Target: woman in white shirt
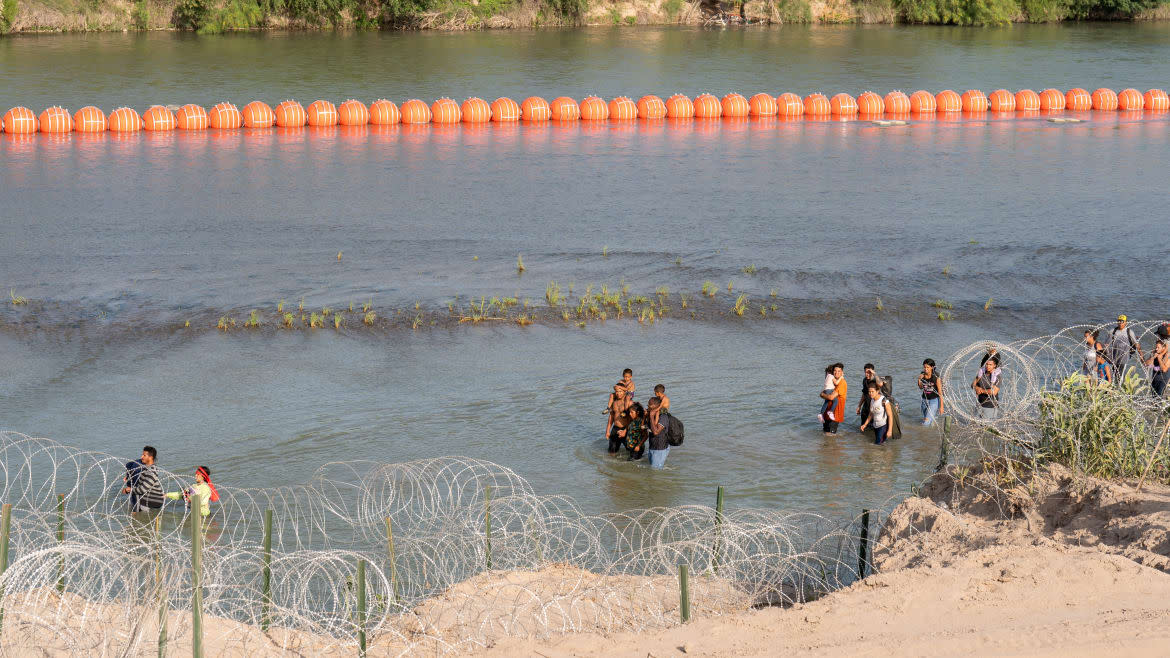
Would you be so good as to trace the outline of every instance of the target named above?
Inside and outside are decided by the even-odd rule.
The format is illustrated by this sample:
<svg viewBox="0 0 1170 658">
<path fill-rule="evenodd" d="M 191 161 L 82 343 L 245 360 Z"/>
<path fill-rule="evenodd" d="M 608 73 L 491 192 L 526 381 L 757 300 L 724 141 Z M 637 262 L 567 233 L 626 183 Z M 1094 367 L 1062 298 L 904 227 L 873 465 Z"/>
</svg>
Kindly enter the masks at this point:
<svg viewBox="0 0 1170 658">
<path fill-rule="evenodd" d="M 875 444 L 880 445 L 886 441 L 889 428 L 889 420 L 892 415 L 889 400 L 883 396 L 877 386 L 872 386 L 866 391 L 871 400 L 869 416 L 859 429 L 863 432 L 871 425 L 875 433 Z"/>
</svg>

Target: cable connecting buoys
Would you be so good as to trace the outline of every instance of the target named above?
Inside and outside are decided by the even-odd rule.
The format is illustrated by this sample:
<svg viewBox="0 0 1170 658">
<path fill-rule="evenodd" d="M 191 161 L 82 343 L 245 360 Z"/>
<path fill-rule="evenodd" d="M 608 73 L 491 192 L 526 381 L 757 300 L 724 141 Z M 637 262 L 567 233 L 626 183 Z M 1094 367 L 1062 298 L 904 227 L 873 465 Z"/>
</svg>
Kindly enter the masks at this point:
<svg viewBox="0 0 1170 658">
<path fill-rule="evenodd" d="M 229 102 L 221 102 L 212 107 L 208 114 L 208 124 L 210 128 L 217 129 L 239 129 L 243 124 L 242 115 L 236 106 Z"/>
<path fill-rule="evenodd" d="M 170 131 L 176 129 L 176 119 L 174 113 L 164 106 L 160 105 L 153 105 L 143 115 L 143 128 L 148 131 Z"/>
<path fill-rule="evenodd" d="M 274 110 L 276 125 L 283 128 L 300 128 L 306 125 L 307 120 L 305 109 L 298 101 L 292 100 L 285 100 L 277 105 Z"/>
<path fill-rule="evenodd" d="M 777 115 L 782 118 L 786 118 L 790 119 L 799 117 L 804 114 L 804 103 L 800 96 L 792 92 L 784 92 L 777 96 L 776 100 L 777 104 Z"/>
<path fill-rule="evenodd" d="M 1114 111 L 1118 109 L 1119 103 L 1117 94 L 1111 89 L 1107 88 L 1097 88 L 1091 95 L 1091 101 L 1092 109 L 1103 111 Z"/>
<path fill-rule="evenodd" d="M 39 131 L 39 122 L 37 116 L 31 109 L 21 106 L 17 106 L 8 110 L 0 121 L 0 125 L 5 133 L 14 134 L 33 134 Z"/>
<path fill-rule="evenodd" d="M 250 102 L 242 108 L 241 115 L 242 123 L 244 127 L 257 129 L 270 128 L 276 123 L 276 117 L 271 107 L 265 103 L 259 100 Z"/>
<path fill-rule="evenodd" d="M 430 109 L 433 122 L 437 124 L 453 124 L 462 122 L 462 113 L 460 107 L 453 99 L 447 98 L 441 98 L 432 103 Z"/>
<path fill-rule="evenodd" d="M 364 126 L 370 123 L 370 114 L 365 104 L 355 99 L 348 99 L 337 107 L 338 123 L 344 126 Z"/>
<path fill-rule="evenodd" d="M 375 125 L 388 125 L 397 124 L 402 122 L 402 115 L 398 106 L 394 103 L 385 99 L 377 99 L 369 106 L 370 120 L 370 124 Z"/>
<path fill-rule="evenodd" d="M 432 118 L 431 108 L 427 104 L 420 100 L 416 99 L 411 99 L 406 101 L 400 106 L 401 118 L 402 123 L 407 124 L 429 123 Z"/>
<path fill-rule="evenodd" d="M 1072 111 L 1087 111 L 1092 109 L 1092 99 L 1089 93 L 1085 90 L 1081 88 L 1074 88 L 1067 91 L 1065 95 L 1065 109 Z"/>
<path fill-rule="evenodd" d="M 750 115 L 755 117 L 774 116 L 778 113 L 778 108 L 776 99 L 769 94 L 765 93 L 757 93 L 751 97 L 748 101 Z"/>
<path fill-rule="evenodd" d="M 720 101 L 722 117 L 731 118 L 740 118 L 749 116 L 750 112 L 750 105 L 747 99 L 743 95 L 733 92 L 725 95 Z"/>
<path fill-rule="evenodd" d="M 722 116 L 723 109 L 720 100 L 712 94 L 704 93 L 696 97 L 693 102 L 694 114 L 695 118 L 718 118 Z"/>
<path fill-rule="evenodd" d="M 1059 111 L 1065 109 L 1065 105 L 1066 99 L 1064 94 L 1058 90 L 1053 88 L 1044 89 L 1039 95 L 1040 99 L 1040 107 L 1041 111 Z"/>
<path fill-rule="evenodd" d="M 610 120 L 633 120 L 638 118 L 638 114 L 637 107 L 633 100 L 625 96 L 617 96 L 608 103 L 608 115 Z"/>
<path fill-rule="evenodd" d="M 182 130 L 206 130 L 209 126 L 209 118 L 205 109 L 201 106 L 194 104 L 188 104 L 183 106 L 175 113 L 176 127 Z"/>
<path fill-rule="evenodd" d="M 1124 111 L 1142 110 L 1144 107 L 1144 98 L 1139 90 L 1132 88 L 1126 88 L 1117 94 L 1118 104 L 1118 109 Z"/>
<path fill-rule="evenodd" d="M 73 117 L 73 127 L 76 132 L 91 133 L 104 132 L 108 130 L 108 125 L 106 116 L 104 112 L 95 106 L 86 106 L 77 111 Z"/>
<path fill-rule="evenodd" d="M 500 97 L 491 103 L 490 110 L 491 108 L 492 121 L 499 122 L 512 122 L 521 120 L 521 108 L 515 101 L 507 97 Z"/>
<path fill-rule="evenodd" d="M 595 96 L 588 96 L 580 101 L 579 106 L 581 119 L 586 121 L 603 120 L 608 119 L 608 104 L 600 98 Z"/>
<path fill-rule="evenodd" d="M 306 122 L 309 126 L 320 127 L 326 127 L 338 125 L 339 118 L 336 106 L 330 101 L 318 99 L 305 108 Z"/>
<path fill-rule="evenodd" d="M 969 89 L 962 94 L 961 99 L 962 111 L 972 113 L 987 112 L 989 105 L 988 98 L 981 90 L 973 89 Z"/>
<path fill-rule="evenodd" d="M 525 121 L 546 121 L 550 119 L 552 115 L 550 106 L 547 100 L 538 96 L 533 96 L 525 99 L 521 104 L 521 119 Z"/>
<path fill-rule="evenodd" d="M 636 106 L 638 117 L 642 119 L 651 120 L 656 120 L 666 118 L 667 114 L 667 110 L 666 105 L 662 99 L 656 95 L 644 95 L 637 101 Z"/>
<path fill-rule="evenodd" d="M 563 96 L 555 98 L 550 105 L 551 120 L 559 121 L 577 121 L 581 118 L 580 108 L 577 102 L 573 98 Z"/>
<path fill-rule="evenodd" d="M 143 121 L 138 112 L 131 108 L 125 107 L 120 107 L 111 112 L 108 118 L 108 129 L 113 132 L 137 132 L 143 130 Z"/>
<path fill-rule="evenodd" d="M 58 106 L 53 106 L 42 111 L 38 118 L 41 133 L 54 134 L 62 134 L 72 132 L 73 128 L 73 121 L 72 117 L 67 110 Z"/>
<path fill-rule="evenodd" d="M 987 96 L 989 109 L 993 112 L 1011 112 L 1016 110 L 1016 99 L 1015 95 L 1005 89 L 996 89 Z"/>
<path fill-rule="evenodd" d="M 805 97 L 803 101 L 804 107 L 804 114 L 810 116 L 819 117 L 826 116 L 831 114 L 831 105 L 829 99 L 824 95 L 820 93 L 814 93 Z"/>
<path fill-rule="evenodd" d="M 937 112 L 958 112 L 962 110 L 962 100 L 958 93 L 952 90 L 948 89 L 942 91 L 935 95 L 935 99 Z"/>
<path fill-rule="evenodd" d="M 858 105 L 854 97 L 846 93 L 837 93 L 830 100 L 830 113 L 837 116 L 852 116 L 858 114 Z"/>
<path fill-rule="evenodd" d="M 491 121 L 493 114 L 490 105 L 483 99 L 476 97 L 470 97 L 463 102 L 460 107 L 463 123 L 485 123 Z"/>
<path fill-rule="evenodd" d="M 1030 89 L 1024 89 L 1017 92 L 1014 97 L 1016 110 L 1024 112 L 1035 112 L 1041 110 L 1040 96 L 1034 91 Z"/>
<path fill-rule="evenodd" d="M 1163 90 L 1154 88 L 1149 90 L 1143 95 L 1144 109 L 1152 111 L 1162 112 L 1170 110 L 1170 96 Z"/>
<path fill-rule="evenodd" d="M 857 114 L 870 117 L 879 117 L 885 113 L 885 104 L 883 98 L 879 95 L 871 91 L 865 91 L 856 98 Z"/>
<path fill-rule="evenodd" d="M 905 115 L 912 111 L 911 98 L 901 91 L 896 90 L 888 93 L 883 99 L 884 108 L 885 112 L 895 115 Z M 933 103 L 933 96 L 928 95 Z"/>
<path fill-rule="evenodd" d="M 686 119 L 693 118 L 695 113 L 694 104 L 690 97 L 679 93 L 670 96 L 665 102 L 667 118 L 678 119 Z"/>
</svg>

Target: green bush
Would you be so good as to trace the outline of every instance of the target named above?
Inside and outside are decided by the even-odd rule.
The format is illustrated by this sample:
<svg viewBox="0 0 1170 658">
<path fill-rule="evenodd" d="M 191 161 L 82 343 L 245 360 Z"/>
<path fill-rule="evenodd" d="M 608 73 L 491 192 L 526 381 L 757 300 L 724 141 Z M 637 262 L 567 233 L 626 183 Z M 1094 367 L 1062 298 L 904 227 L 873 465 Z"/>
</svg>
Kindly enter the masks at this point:
<svg viewBox="0 0 1170 658">
<path fill-rule="evenodd" d="M 206 0 L 182 0 L 176 5 L 172 15 L 172 24 L 177 28 L 181 29 L 198 30 L 207 22 L 210 11 Z"/>
<path fill-rule="evenodd" d="M 131 13 L 131 20 L 135 29 L 140 30 L 145 30 L 149 27 L 150 17 L 149 7 L 146 0 L 135 0 Z"/>
<path fill-rule="evenodd" d="M 661 7 L 666 16 L 672 20 L 675 20 L 681 12 L 685 4 L 684 0 L 666 0 Z"/>
<path fill-rule="evenodd" d="M 11 30 L 17 14 L 17 0 L 4 0 L 0 8 L 0 33 L 7 33 Z"/>
<path fill-rule="evenodd" d="M 810 23 L 812 20 L 812 13 L 810 4 L 808 0 L 775 0 L 771 4 L 773 16 L 782 23 Z"/>
<path fill-rule="evenodd" d="M 1012 22 L 1015 17 L 1019 15 L 1020 9 L 1014 0 L 898 0 L 898 8 L 905 21 L 911 23 L 969 25 L 1003 25 Z"/>
</svg>

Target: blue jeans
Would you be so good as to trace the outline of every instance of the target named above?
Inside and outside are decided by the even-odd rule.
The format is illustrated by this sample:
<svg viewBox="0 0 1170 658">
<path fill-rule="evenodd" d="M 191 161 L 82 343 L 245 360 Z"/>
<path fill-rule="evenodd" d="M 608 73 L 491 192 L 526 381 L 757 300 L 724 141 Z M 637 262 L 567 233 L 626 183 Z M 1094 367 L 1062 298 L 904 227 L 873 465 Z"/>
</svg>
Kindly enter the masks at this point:
<svg viewBox="0 0 1170 658">
<path fill-rule="evenodd" d="M 886 441 L 889 428 L 889 423 L 881 427 L 874 427 L 875 439 L 875 444 L 881 445 Z"/>
<path fill-rule="evenodd" d="M 663 469 L 670 450 L 670 446 L 668 446 L 662 450 L 657 450 L 649 449 L 646 451 L 648 456 L 651 468 L 658 469 Z"/>
<path fill-rule="evenodd" d="M 936 398 L 932 399 L 922 398 L 921 403 L 921 408 L 923 416 L 923 426 L 931 426 L 937 419 L 939 413 L 940 399 Z"/>
</svg>

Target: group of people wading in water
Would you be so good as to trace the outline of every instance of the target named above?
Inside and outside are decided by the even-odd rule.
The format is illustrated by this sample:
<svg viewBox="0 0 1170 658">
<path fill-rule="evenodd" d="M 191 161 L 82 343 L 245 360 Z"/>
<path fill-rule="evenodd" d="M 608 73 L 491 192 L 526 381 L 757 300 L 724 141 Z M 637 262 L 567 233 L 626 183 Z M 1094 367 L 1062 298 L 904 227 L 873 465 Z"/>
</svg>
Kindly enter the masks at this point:
<svg viewBox="0 0 1170 658">
<path fill-rule="evenodd" d="M 621 380 L 614 384 L 605 412 L 608 417 L 605 435 L 608 442 L 608 454 L 618 455 L 624 445 L 628 453 L 627 461 L 635 461 L 647 457 L 651 468 L 663 469 L 671 447 L 677 447 L 683 443 L 683 424 L 669 413 L 670 401 L 662 384 L 656 385 L 645 407 L 632 399 L 636 389 L 632 370 L 628 368 L 623 371 Z"/>
</svg>

